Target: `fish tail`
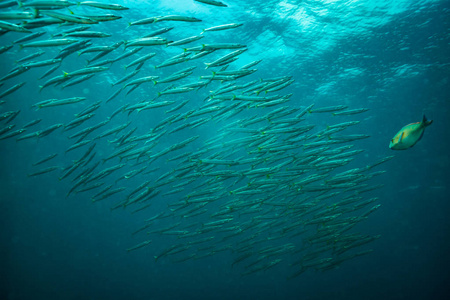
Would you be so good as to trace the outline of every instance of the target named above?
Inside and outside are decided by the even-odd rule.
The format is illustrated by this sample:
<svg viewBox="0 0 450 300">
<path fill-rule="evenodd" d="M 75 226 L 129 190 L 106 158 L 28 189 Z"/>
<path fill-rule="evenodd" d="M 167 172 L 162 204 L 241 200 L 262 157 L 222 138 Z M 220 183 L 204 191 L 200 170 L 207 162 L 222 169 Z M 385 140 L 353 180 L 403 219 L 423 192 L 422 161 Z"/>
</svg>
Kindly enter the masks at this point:
<svg viewBox="0 0 450 300">
<path fill-rule="evenodd" d="M 425 127 L 426 127 L 432 124 L 433 120 L 428 120 L 425 115 L 423 115 L 423 119 L 422 122 Z"/>
<path fill-rule="evenodd" d="M 35 18 L 39 15 L 39 11 L 37 9 L 33 8 L 32 11 L 33 18 Z"/>
</svg>

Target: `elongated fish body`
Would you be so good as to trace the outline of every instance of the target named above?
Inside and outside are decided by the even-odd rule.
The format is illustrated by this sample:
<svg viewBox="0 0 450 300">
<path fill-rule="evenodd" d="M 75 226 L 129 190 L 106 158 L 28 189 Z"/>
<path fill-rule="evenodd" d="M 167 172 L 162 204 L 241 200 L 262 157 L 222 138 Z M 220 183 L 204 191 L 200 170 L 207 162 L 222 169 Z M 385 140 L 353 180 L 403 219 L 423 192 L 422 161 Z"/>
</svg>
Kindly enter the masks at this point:
<svg viewBox="0 0 450 300">
<path fill-rule="evenodd" d="M 430 125 L 434 121 L 428 120 L 424 114 L 422 121 L 406 125 L 391 139 L 390 143 L 389 148 L 393 150 L 405 150 L 413 146 L 422 138 L 425 128 Z"/>
<path fill-rule="evenodd" d="M 102 9 L 117 10 L 127 10 L 130 8 L 117 4 L 111 4 L 103 3 L 95 1 L 84 1 L 82 2 L 78 2 L 79 5 L 82 5 L 94 7 Z"/>
</svg>

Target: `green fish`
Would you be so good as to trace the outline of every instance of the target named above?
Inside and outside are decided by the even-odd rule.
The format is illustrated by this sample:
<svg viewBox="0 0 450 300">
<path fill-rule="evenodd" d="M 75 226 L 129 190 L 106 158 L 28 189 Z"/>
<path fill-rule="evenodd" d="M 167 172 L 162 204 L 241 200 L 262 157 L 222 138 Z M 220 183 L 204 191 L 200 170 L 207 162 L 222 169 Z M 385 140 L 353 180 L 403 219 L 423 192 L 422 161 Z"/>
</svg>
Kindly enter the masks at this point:
<svg viewBox="0 0 450 300">
<path fill-rule="evenodd" d="M 422 137 L 424 133 L 425 128 L 430 125 L 434 121 L 428 120 L 424 114 L 422 122 L 411 123 L 405 126 L 391 139 L 390 143 L 389 148 L 393 150 L 404 150 L 409 148 L 415 145 Z"/>
</svg>

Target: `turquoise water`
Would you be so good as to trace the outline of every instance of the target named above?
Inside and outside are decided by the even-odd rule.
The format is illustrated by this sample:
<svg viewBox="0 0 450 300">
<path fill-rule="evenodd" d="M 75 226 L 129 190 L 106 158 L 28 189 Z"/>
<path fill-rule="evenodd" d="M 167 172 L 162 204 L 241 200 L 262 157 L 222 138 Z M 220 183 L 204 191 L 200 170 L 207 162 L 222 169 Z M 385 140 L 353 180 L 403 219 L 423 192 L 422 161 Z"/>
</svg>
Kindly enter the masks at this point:
<svg viewBox="0 0 450 300">
<path fill-rule="evenodd" d="M 79 84 L 62 89 L 59 85 L 38 89 L 50 78 L 80 69 L 96 54 L 68 55 L 52 75 L 39 80 L 49 67 L 34 68 L 5 81 L 0 92 L 24 81 L 24 86 L 2 98 L 1 113 L 21 110 L 17 117 L 0 121 L 0 128 L 15 124 L 11 132 L 36 119 L 43 119 L 19 135 L 1 140 L 1 258 L 1 292 L 4 299 L 309 299 L 445 299 L 449 263 L 448 178 L 449 157 L 447 148 L 449 99 L 449 6 L 447 1 L 229 1 L 227 7 L 216 7 L 192 1 L 116 1 L 130 10 L 103 10 L 82 5 L 70 7 L 75 15 L 115 14 L 122 19 L 93 25 L 90 30 L 110 33 L 111 37 L 90 39 L 93 46 L 109 46 L 116 42 L 138 38 L 162 27 L 175 27 L 160 36 L 172 41 L 199 35 L 203 29 L 223 24 L 244 23 L 239 28 L 205 33 L 200 41 L 180 47 L 150 46 L 127 58 L 108 65 L 109 69 Z M 256 80 L 293 76 L 294 82 L 280 91 L 262 93 L 258 96 L 292 95 L 287 102 L 263 108 L 250 102 L 238 109 L 239 99 L 215 103 L 211 92 L 228 83 L 215 80 L 203 88 L 180 94 L 156 96 L 171 84 L 147 82 L 128 95 L 125 89 L 111 101 L 105 100 L 125 84 L 110 87 L 112 83 L 134 70 L 123 66 L 148 53 L 156 53 L 133 79 L 148 76 L 166 77 L 189 66 L 195 66 L 192 75 L 171 83 L 178 86 L 199 81 L 200 76 L 208 76 L 221 67 L 205 69 L 205 65 L 234 50 L 220 49 L 202 58 L 163 68 L 154 67 L 189 47 L 220 43 L 240 43 L 248 49 L 226 70 L 235 70 L 255 60 L 261 60 L 253 74 L 235 80 L 240 85 Z M 310 240 L 319 229 L 332 223 L 305 224 L 350 193 L 339 189 L 329 190 L 340 193 L 317 204 L 303 215 L 292 208 L 292 204 L 311 203 L 322 193 L 302 191 L 299 181 L 312 174 L 334 175 L 341 172 L 365 167 L 392 155 L 396 157 L 372 169 L 386 172 L 366 182 L 372 186 L 384 185 L 363 195 L 364 199 L 379 198 L 360 210 L 334 217 L 359 216 L 377 205 L 381 206 L 345 234 L 345 238 L 381 237 L 341 254 L 335 231 L 320 246 L 337 246 L 316 259 L 334 258 L 334 268 L 326 269 L 326 263 L 308 267 L 308 261 L 302 261 L 306 271 L 291 279 L 300 269 L 298 260 L 320 247 Z M 349 121 L 361 122 L 337 134 L 364 134 L 371 137 L 342 144 L 330 144 L 331 149 L 352 144 L 351 150 L 365 150 L 346 165 L 335 169 L 317 169 L 286 175 L 311 148 L 304 146 L 319 138 L 311 137 L 293 143 L 286 133 L 275 134 L 260 148 L 247 147 L 249 142 L 230 147 L 225 143 L 253 135 L 236 131 L 239 123 L 263 116 L 285 106 L 299 111 L 285 117 L 269 118 L 244 128 L 268 131 L 279 119 L 292 118 L 313 103 L 313 108 L 300 123 L 285 127 L 315 126 L 308 134 L 316 134 L 328 126 Z M 238 195 L 232 193 L 256 179 L 249 175 L 228 178 L 204 175 L 214 171 L 249 172 L 250 165 L 213 165 L 212 169 L 198 164 L 166 185 L 159 187 L 159 176 L 181 174 L 179 160 L 169 161 L 184 153 L 191 163 L 202 159 L 257 160 L 252 169 L 273 167 L 284 162 L 283 167 L 262 174 L 257 180 L 281 179 L 263 193 Z M 168 131 L 206 117 L 200 126 L 186 128 L 157 138 L 155 146 L 140 160 L 108 158 L 118 150 L 116 138 Z M 434 121 L 417 145 L 405 151 L 389 150 L 389 140 L 406 124 L 420 121 L 423 114 Z M 153 101 L 176 101 L 168 106 L 146 110 L 120 112 L 107 123 L 86 137 L 91 143 L 66 153 L 75 142 L 70 135 L 106 120 L 122 106 Z M 61 47 L 20 49 L 15 45 L 0 55 L 2 66 L 1 77 L 7 75 L 20 58 L 39 50 L 47 52 L 33 61 L 55 58 Z M 69 124 L 76 114 L 97 101 L 102 101 L 94 116 L 74 129 L 59 128 L 45 137 L 17 140 L 20 136 L 58 124 Z M 224 197 L 190 213 L 205 209 L 205 214 L 186 218 L 189 209 L 175 209 L 193 193 L 205 190 L 205 186 L 218 189 L 209 195 Z M 98 183 L 103 185 L 90 191 L 67 194 L 78 181 L 74 178 L 97 163 L 91 178 L 106 168 L 125 163 L 123 167 L 109 176 L 91 181 L 83 187 Z M 222 119 L 213 113 L 184 118 L 157 131 L 156 126 L 167 116 L 202 110 L 209 102 L 229 110 L 230 118 Z M 181 15 L 199 18 L 201 22 L 164 22 L 126 27 L 130 23 L 150 16 Z M 138 205 L 123 203 L 129 193 L 145 181 L 158 195 Z M 352 109 L 367 108 L 367 113 L 335 117 L 332 112 L 314 113 L 314 109 L 341 105 Z M 29 108 L 41 100 L 86 97 L 82 102 L 57 107 Z M 59 180 L 95 142 L 92 159 L 66 178 Z M 94 203 L 91 198 L 107 185 L 125 190 Z M 52 35 L 71 27 L 57 24 L 31 30 L 46 32 L 39 40 L 50 39 Z M 0 36 L 2 47 L 27 34 L 8 32 Z M 159 152 L 196 135 L 196 140 L 186 146 L 163 155 Z M 129 122 L 128 126 L 116 135 L 95 139 L 101 133 Z M 207 232 L 204 224 L 226 218 L 232 220 Z M 102 59 L 114 59 L 125 52 L 121 45 Z M 237 207 L 222 218 L 212 216 L 228 205 Z M 233 226 L 243 232 L 226 239 L 224 230 Z M 373 252 L 336 263 L 338 258 L 369 250 Z M 143 166 L 145 171 L 129 179 L 119 177 Z M 196 179 L 177 194 L 174 185 L 186 182 L 188 177 Z M 237 206 L 262 198 L 265 203 L 243 209 Z M 164 112 L 185 100 L 190 101 L 174 114 Z M 268 146 L 296 146 L 284 152 L 270 151 Z M 37 167 L 32 164 L 54 153 L 59 155 Z M 38 176 L 26 176 L 52 166 L 59 168 Z M 170 216 L 151 222 L 144 221 L 162 213 Z M 125 251 L 149 239 L 150 244 L 135 250 Z M 198 156 L 192 154 L 211 146 L 218 147 Z M 180 253 L 162 254 L 176 244 Z M 141 147 L 153 143 L 148 139 L 136 142 Z M 196 245 L 200 238 L 214 238 Z M 163 156 L 153 160 L 151 156 L 159 153 Z M 15 6 L 1 11 L 20 10 Z M 148 223 L 146 230 L 134 233 Z"/>
</svg>

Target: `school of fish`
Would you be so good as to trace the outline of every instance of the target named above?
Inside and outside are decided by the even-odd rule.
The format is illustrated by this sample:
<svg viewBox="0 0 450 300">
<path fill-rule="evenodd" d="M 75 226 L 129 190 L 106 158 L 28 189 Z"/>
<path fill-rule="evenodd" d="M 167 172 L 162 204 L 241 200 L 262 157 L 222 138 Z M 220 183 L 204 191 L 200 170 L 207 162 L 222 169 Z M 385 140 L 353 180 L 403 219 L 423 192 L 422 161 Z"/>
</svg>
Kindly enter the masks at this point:
<svg viewBox="0 0 450 300">
<path fill-rule="evenodd" d="M 371 183 L 371 178 L 385 173 L 379 166 L 393 157 L 389 156 L 358 168 L 351 163 L 364 150 L 356 148 L 357 142 L 370 136 L 354 132 L 361 120 L 355 118 L 369 110 L 341 105 L 321 107 L 295 99 L 295 94 L 282 92 L 295 82 L 290 75 L 260 78 L 256 69 L 261 59 L 244 64 L 238 60 L 249 48 L 232 40 L 246 23 L 210 24 L 196 35 L 182 34 L 188 30 L 177 31 L 177 27 L 185 28 L 203 22 L 197 15 L 151 15 L 141 19 L 127 20 L 122 30 L 135 33 L 135 38 L 124 40 L 117 28 L 108 32 L 109 25 L 119 21 L 128 8 L 111 2 L 54 0 L 44 1 L 0 1 L 1 55 L 3 66 L 13 65 L 12 69 L 3 68 L 0 75 L 0 143 L 20 143 L 30 148 L 42 139 L 56 143 L 52 138 L 58 137 L 58 151 L 46 155 L 31 165 L 28 175 L 36 180 L 53 176 L 55 182 L 71 182 L 66 196 L 95 202 L 108 200 L 112 210 L 126 209 L 142 220 L 142 226 L 132 233 L 143 241 L 126 250 L 148 251 L 150 259 L 177 262 L 199 259 L 226 252 L 231 256 L 230 265 L 243 275 L 262 272 L 283 264 L 289 267 L 288 278 L 294 278 L 310 269 L 324 271 L 339 267 L 343 262 L 373 252 L 367 245 L 380 237 L 359 232 L 357 227 L 381 206 L 371 192 L 383 186 Z M 229 9 L 225 3 L 213 0 L 192 0 L 199 5 L 214 6 L 218 9 Z M 15 95 L 24 87 L 31 89 L 31 85 L 36 86 L 27 99 L 15 99 Z M 329 116 L 329 126 L 320 126 L 315 123 L 316 116 Z M 217 31 L 229 31 L 226 41 L 214 38 Z M 85 90 L 87 83 L 96 88 L 95 97 Z M 36 82 L 20 80 L 31 72 Z M 31 106 L 33 118 L 21 118 Z M 121 73 L 112 68 L 120 64 Z M 165 247 L 160 247 L 163 238 Z"/>
</svg>

